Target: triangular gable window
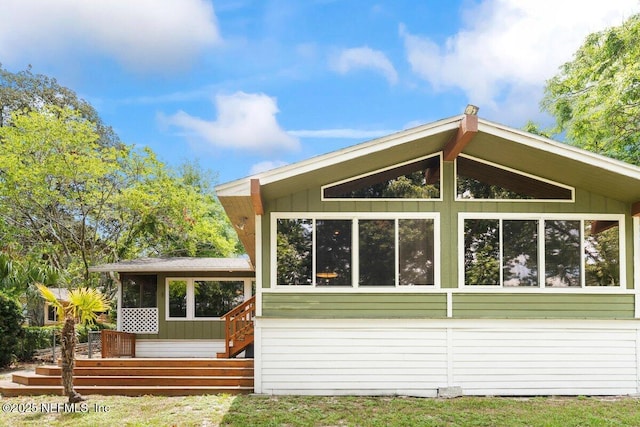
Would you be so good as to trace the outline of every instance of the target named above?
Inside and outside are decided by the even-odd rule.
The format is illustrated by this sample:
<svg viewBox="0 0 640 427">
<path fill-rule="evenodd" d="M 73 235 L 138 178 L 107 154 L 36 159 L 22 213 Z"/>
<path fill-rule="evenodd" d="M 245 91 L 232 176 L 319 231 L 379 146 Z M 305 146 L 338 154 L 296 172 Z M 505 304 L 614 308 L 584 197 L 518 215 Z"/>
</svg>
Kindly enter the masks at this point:
<svg viewBox="0 0 640 427">
<path fill-rule="evenodd" d="M 459 155 L 456 160 L 456 192 L 458 200 L 471 200 L 475 199 L 486 200 L 541 200 L 574 201 L 574 188 L 535 176 L 517 171 L 466 155 Z"/>
<path fill-rule="evenodd" d="M 440 199 L 440 185 L 441 177 L 440 168 L 441 158 L 440 154 L 431 156 L 387 168 L 322 187 L 322 195 L 324 199 Z"/>
</svg>

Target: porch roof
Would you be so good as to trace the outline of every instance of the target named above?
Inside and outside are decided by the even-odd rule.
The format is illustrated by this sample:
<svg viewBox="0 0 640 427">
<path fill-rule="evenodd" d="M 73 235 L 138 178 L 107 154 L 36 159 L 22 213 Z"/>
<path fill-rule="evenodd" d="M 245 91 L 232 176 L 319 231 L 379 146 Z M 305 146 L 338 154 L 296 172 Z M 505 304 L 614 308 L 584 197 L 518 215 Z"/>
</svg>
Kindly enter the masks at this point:
<svg viewBox="0 0 640 427">
<path fill-rule="evenodd" d="M 89 271 L 94 272 L 119 272 L 136 273 L 183 272 L 188 271 L 211 272 L 237 272 L 242 271 L 254 273 L 254 268 L 248 258 L 207 258 L 177 257 L 175 258 L 142 258 L 114 263 L 104 264 L 90 267 Z"/>
</svg>

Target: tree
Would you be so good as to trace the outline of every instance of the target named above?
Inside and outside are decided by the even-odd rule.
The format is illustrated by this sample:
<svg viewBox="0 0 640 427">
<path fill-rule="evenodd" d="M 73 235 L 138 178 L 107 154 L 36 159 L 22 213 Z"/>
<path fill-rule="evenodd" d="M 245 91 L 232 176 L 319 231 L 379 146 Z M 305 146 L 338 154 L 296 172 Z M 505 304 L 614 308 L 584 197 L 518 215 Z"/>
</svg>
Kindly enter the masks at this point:
<svg viewBox="0 0 640 427">
<path fill-rule="evenodd" d="M 12 73 L 2 68 L 0 63 L 0 127 L 11 125 L 11 114 L 27 111 L 40 111 L 44 108 L 52 107 L 67 108 L 74 110 L 81 117 L 95 124 L 101 145 L 119 145 L 119 140 L 111 128 L 103 124 L 97 112 L 87 101 L 80 99 L 74 91 L 58 84 L 55 79 L 39 74 L 32 74 L 30 65 L 26 70 L 16 73 Z"/>
<path fill-rule="evenodd" d="M 18 302 L 13 298 L 1 292 L 0 293 L 0 367 L 4 368 L 12 363 L 19 347 L 20 339 L 24 333 L 22 326 L 23 319 L 22 315 L 22 311 Z"/>
<path fill-rule="evenodd" d="M 137 150 L 124 144 L 103 145 L 95 124 L 85 119 L 77 111 L 67 108 L 50 107 L 12 114 L 10 126 L 0 127 L 0 217 L 4 226 L 3 242 L 12 244 L 21 255 L 65 272 L 71 285 L 89 283 L 89 267 L 95 264 L 146 255 L 194 255 L 228 256 L 236 251 L 237 243 L 230 224 L 206 183 L 205 175 L 194 166 L 181 175 L 158 161 L 150 150 Z"/>
<path fill-rule="evenodd" d="M 73 383 L 73 372 L 75 364 L 75 355 L 76 333 L 75 329 L 76 321 L 84 325 L 96 323 L 97 313 L 106 311 L 108 303 L 102 294 L 95 289 L 87 288 L 79 288 L 69 291 L 68 301 L 60 301 L 50 289 L 39 283 L 38 288 L 43 298 L 55 307 L 58 314 L 58 319 L 63 319 L 63 327 L 61 331 L 61 361 L 62 381 L 65 395 L 69 398 L 69 403 L 76 403 L 85 400 L 80 394 L 75 391 Z"/>
<path fill-rule="evenodd" d="M 555 133 L 566 133 L 567 142 L 580 147 L 634 164 L 640 165 L 640 42 L 640 15 L 635 15 L 619 26 L 589 35 L 584 43 L 574 55 L 573 59 L 562 66 L 558 74 L 546 83 L 545 96 L 541 104 L 542 108 L 554 116 L 556 120 Z"/>
</svg>

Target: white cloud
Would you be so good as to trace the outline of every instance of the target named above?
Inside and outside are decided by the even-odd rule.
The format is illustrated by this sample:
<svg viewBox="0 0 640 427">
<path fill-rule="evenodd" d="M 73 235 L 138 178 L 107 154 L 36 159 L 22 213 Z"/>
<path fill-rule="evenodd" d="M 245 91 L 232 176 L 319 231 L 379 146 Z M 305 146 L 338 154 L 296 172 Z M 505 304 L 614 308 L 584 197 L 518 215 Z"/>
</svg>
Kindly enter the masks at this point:
<svg viewBox="0 0 640 427">
<path fill-rule="evenodd" d="M 241 92 L 230 95 L 218 95 L 215 99 L 218 116 L 213 122 L 192 116 L 182 110 L 171 116 L 164 118 L 165 124 L 180 128 L 188 134 L 205 141 L 215 147 L 256 150 L 266 152 L 276 150 L 297 150 L 300 146 L 298 140 L 281 129 L 275 117 L 279 110 L 275 99 L 264 94 L 250 94 Z"/>
<path fill-rule="evenodd" d="M 250 175 L 253 175 L 280 167 L 289 163 L 282 161 L 264 161 L 253 165 L 250 170 Z"/>
<path fill-rule="evenodd" d="M 0 16 L 0 57 L 6 63 L 25 61 L 38 57 L 73 59 L 78 53 L 107 54 L 128 68 L 138 71 L 154 69 L 174 69 L 183 67 L 204 48 L 220 43 L 221 39 L 214 10 L 210 2 L 205 0 L 146 0 L 124 1 L 102 0 L 59 0 L 53 1 L 22 0 L 4 2 Z"/>
<path fill-rule="evenodd" d="M 532 115 L 536 113 L 543 83 L 558 72 L 558 67 L 569 60 L 588 34 L 615 25 L 620 25 L 624 20 L 640 10 L 637 0 L 586 1 L 582 0 L 556 1 L 551 8 L 548 2 L 536 0 L 487 0 L 468 9 L 463 16 L 463 25 L 459 31 L 440 45 L 429 38 L 411 33 L 411 29 L 400 26 L 400 34 L 404 41 L 407 58 L 413 71 L 438 91 L 458 88 L 464 91 L 469 101 L 481 107 L 481 112 L 502 113 L 508 100 L 520 99 L 519 109 L 524 102 L 529 103 L 528 114 Z"/>
<path fill-rule="evenodd" d="M 376 138 L 396 132 L 396 130 L 365 130 L 344 128 L 342 129 L 332 129 L 310 130 L 296 130 L 288 131 L 289 134 L 296 137 L 307 138 L 325 138 L 348 139 L 365 139 Z"/>
<path fill-rule="evenodd" d="M 393 65 L 383 52 L 366 47 L 344 49 L 332 59 L 331 66 L 333 70 L 341 74 L 346 74 L 355 70 L 362 69 L 369 69 L 381 73 L 387 79 L 390 84 L 396 84 L 398 80 L 398 75 Z"/>
</svg>

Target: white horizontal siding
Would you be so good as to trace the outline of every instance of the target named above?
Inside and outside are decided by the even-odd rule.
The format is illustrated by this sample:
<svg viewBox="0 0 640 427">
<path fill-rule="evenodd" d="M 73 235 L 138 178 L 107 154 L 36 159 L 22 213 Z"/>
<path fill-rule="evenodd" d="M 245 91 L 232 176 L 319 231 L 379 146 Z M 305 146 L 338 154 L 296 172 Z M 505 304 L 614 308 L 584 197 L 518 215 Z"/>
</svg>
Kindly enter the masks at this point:
<svg viewBox="0 0 640 427">
<path fill-rule="evenodd" d="M 483 321 L 440 320 L 436 321 L 305 319 L 257 319 L 256 372 L 256 392 L 271 394 L 305 394 L 328 395 L 336 394 L 436 396 L 438 388 L 460 386 L 466 395 L 595 395 L 634 394 L 640 392 L 640 323 L 633 321 Z"/>
<path fill-rule="evenodd" d="M 148 340 L 136 340 L 136 357 L 145 358 L 143 357 L 154 358 L 215 358 L 217 352 L 224 352 L 224 340 Z"/>
<path fill-rule="evenodd" d="M 261 329 L 261 378 L 262 392 L 272 394 L 322 394 L 326 395 L 347 394 L 408 394 L 434 397 L 437 386 L 446 380 L 446 330 L 418 330 L 390 328 L 329 328 L 311 325 L 303 328 L 279 327 Z M 403 384 L 399 390 L 396 384 Z"/>
<path fill-rule="evenodd" d="M 572 329 L 559 327 L 540 330 L 531 329 L 515 331 L 507 328 L 502 330 L 460 329 L 453 331 L 454 339 L 453 357 L 454 363 L 453 382 L 463 388 L 465 394 L 476 395 L 496 394 L 509 395 L 583 394 L 589 395 L 628 394 L 636 393 L 638 385 L 636 332 L 631 330 Z"/>
</svg>

